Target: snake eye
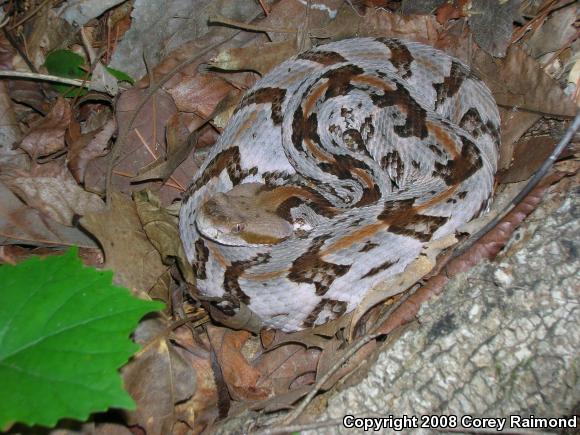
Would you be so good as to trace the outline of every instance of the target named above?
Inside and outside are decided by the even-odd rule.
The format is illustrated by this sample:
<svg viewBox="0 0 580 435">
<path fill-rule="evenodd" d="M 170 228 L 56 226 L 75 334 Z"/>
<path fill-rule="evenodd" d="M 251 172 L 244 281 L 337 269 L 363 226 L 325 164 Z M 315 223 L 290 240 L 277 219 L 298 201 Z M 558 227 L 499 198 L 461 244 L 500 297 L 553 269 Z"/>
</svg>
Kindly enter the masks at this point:
<svg viewBox="0 0 580 435">
<path fill-rule="evenodd" d="M 239 233 L 243 231 L 245 227 L 246 226 L 242 223 L 238 223 L 234 225 L 232 229 L 232 233 Z"/>
</svg>

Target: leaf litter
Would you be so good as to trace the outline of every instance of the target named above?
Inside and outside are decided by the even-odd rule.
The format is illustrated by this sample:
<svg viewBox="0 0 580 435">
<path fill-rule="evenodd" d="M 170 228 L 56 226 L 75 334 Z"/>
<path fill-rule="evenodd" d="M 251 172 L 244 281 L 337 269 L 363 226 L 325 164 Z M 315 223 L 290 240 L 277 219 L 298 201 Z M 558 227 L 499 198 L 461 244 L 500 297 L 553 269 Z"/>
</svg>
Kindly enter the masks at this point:
<svg viewBox="0 0 580 435">
<path fill-rule="evenodd" d="M 441 291 L 448 278 L 499 252 L 524 218 L 535 208 L 546 190 L 555 189 L 577 172 L 577 148 L 571 146 L 557 172 L 553 172 L 489 233 L 460 256 L 453 257 L 452 238 L 428 245 L 428 255 L 389 282 L 375 288 L 354 312 L 326 325 L 291 334 L 262 329 L 243 308 L 238 318 L 210 320 L 203 308 L 209 304 L 195 293 L 195 283 L 178 237 L 177 212 L 181 196 L 246 89 L 273 66 L 314 43 L 354 36 L 394 36 L 424 42 L 454 54 L 470 64 L 491 89 L 502 111 L 502 143 L 497 195 L 490 217 L 521 188 L 513 183 L 528 180 L 543 163 L 579 106 L 578 80 L 580 67 L 573 3 L 562 0 L 546 0 L 537 8 L 512 0 L 493 8 L 489 2 L 437 1 L 320 0 L 306 13 L 304 2 L 285 0 L 261 2 L 224 0 L 184 2 L 184 13 L 190 17 L 187 26 L 169 22 L 176 9 L 159 10 L 159 0 L 136 1 L 132 9 L 113 1 L 107 9 L 76 9 L 73 2 L 64 1 L 65 14 L 59 15 L 51 2 L 41 5 L 45 14 L 16 9 L 11 12 L 8 31 L 0 40 L 0 62 L 4 69 L 43 73 L 47 56 L 68 41 L 67 50 L 82 55 L 100 53 L 102 63 L 86 62 L 95 81 L 106 78 L 102 68 L 111 59 L 113 68 L 140 78 L 134 88 L 122 91 L 113 105 L 107 94 L 94 91 L 65 98 L 49 82 L 6 79 L 0 89 L 3 117 L 0 126 L 0 223 L 1 261 L 27 256 L 22 251 L 56 253 L 71 245 L 78 245 L 83 258 L 115 272 L 114 279 L 138 295 L 151 295 L 165 301 L 169 309 L 162 315 L 143 321 L 134 338 L 146 347 L 122 370 L 128 390 L 138 404 L 137 411 L 125 413 L 117 429 L 135 425 L 150 433 L 210 431 L 221 419 L 251 410 L 269 412 L 293 408 L 304 396 L 308 397 L 284 422 L 296 418 L 317 393 L 335 388 L 352 378 L 414 317 L 421 303 Z M 77 37 L 67 21 L 83 22 L 83 38 Z M 475 234 L 486 222 L 474 221 L 464 233 Z"/>
</svg>

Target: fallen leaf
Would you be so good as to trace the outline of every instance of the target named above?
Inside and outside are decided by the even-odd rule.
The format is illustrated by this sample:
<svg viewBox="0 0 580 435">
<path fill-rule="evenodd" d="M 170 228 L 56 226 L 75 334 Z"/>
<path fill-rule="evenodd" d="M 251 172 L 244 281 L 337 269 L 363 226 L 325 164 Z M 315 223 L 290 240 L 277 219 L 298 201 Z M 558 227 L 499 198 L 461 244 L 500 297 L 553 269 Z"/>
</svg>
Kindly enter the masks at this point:
<svg viewBox="0 0 580 435">
<path fill-rule="evenodd" d="M 513 183 L 526 180 L 532 176 L 548 157 L 553 150 L 557 141 L 558 140 L 550 136 L 540 136 L 536 137 L 532 137 L 522 140 L 516 145 L 513 161 L 510 170 L 498 173 L 498 181 L 503 184 L 508 183 Z"/>
<path fill-rule="evenodd" d="M 43 215 L 38 211 L 23 204 L 1 180 L 0 183 L 0 245 L 19 244 L 37 246 L 77 246 L 87 248 L 96 248 L 97 244 L 93 240 L 78 229 L 64 226 Z"/>
<path fill-rule="evenodd" d="M 97 158 L 105 155 L 109 152 L 108 147 L 109 142 L 116 129 L 116 123 L 112 118 L 105 125 L 98 129 L 82 135 L 69 142 L 68 167 L 76 180 L 80 183 L 84 182 L 85 173 L 87 165 L 93 160 Z"/>
<path fill-rule="evenodd" d="M 135 292 L 147 292 L 157 281 L 167 268 L 161 261 L 161 256 L 148 239 L 141 225 L 134 202 L 119 192 L 113 192 L 111 204 L 109 209 L 99 213 L 88 213 L 80 219 L 80 224 L 96 238 L 104 250 L 106 259 L 104 267 L 115 272 L 114 279 L 115 283 L 126 287 Z"/>
<path fill-rule="evenodd" d="M 495 57 L 504 57 L 507 49 L 511 42 L 513 22 L 518 20 L 520 16 L 519 11 L 521 0 L 508 0 L 501 2 L 491 2 L 487 0 L 472 0 L 469 21 L 469 26 L 473 33 L 474 38 L 477 44 L 485 51 Z"/>
<path fill-rule="evenodd" d="M 308 348 L 299 344 L 287 344 L 268 352 L 262 353 L 251 365 L 261 372 L 263 378 L 267 378 L 272 385 L 275 395 L 283 394 L 293 389 L 312 384 L 315 378 L 319 357 L 320 359 L 321 350 L 317 348 Z"/>
<path fill-rule="evenodd" d="M 501 105 L 544 114 L 556 116 L 573 117 L 577 111 L 573 102 L 565 95 L 556 81 L 544 73 L 539 63 L 530 57 L 519 46 L 513 45 L 508 50 L 506 58 L 502 60 L 495 60 L 482 50 L 475 50 L 473 63 L 477 72 L 490 88 L 497 103 Z"/>
<path fill-rule="evenodd" d="M 252 367 L 243 356 L 241 349 L 250 336 L 250 333 L 246 331 L 230 331 L 224 328 L 208 327 L 207 331 L 210 338 L 211 345 L 217 358 L 225 381 L 231 396 L 235 400 L 261 400 L 269 397 L 272 393 L 273 388 L 271 384 L 268 380 L 264 380 L 260 371 Z"/>
<path fill-rule="evenodd" d="M 136 210 L 144 230 L 148 238 L 160 254 L 164 264 L 169 265 L 176 261 L 184 279 L 190 284 L 195 284 L 195 279 L 191 265 L 187 260 L 179 234 L 178 217 L 168 212 L 167 209 L 162 208 L 158 198 L 151 191 L 145 190 L 134 194 L 134 198 Z"/>
<path fill-rule="evenodd" d="M 62 96 L 59 96 L 48 115 L 32 126 L 31 130 L 24 136 L 19 146 L 24 150 L 35 160 L 55 153 L 65 148 L 65 133 L 71 121 L 72 114 L 69 102 L 65 100 Z"/>
<path fill-rule="evenodd" d="M 127 390 L 137 404 L 137 410 L 130 412 L 125 412 L 129 425 L 140 425 L 147 433 L 156 434 L 171 433 L 176 419 L 174 407 L 178 403 L 189 400 L 196 392 L 197 386 L 197 377 L 193 367 L 190 363 L 165 336 L 166 325 L 158 318 L 142 320 L 134 334 L 136 342 L 144 346 L 122 370 L 125 386 Z"/>
<path fill-rule="evenodd" d="M 73 226 L 73 217 L 82 216 L 88 213 L 95 213 L 104 209 L 104 203 L 98 195 L 85 191 L 74 179 L 66 167 L 54 161 L 43 165 L 38 165 L 26 173 L 16 173 L 9 177 L 4 177 L 5 182 L 14 191 L 30 206 L 40 211 L 62 225 Z"/>
<path fill-rule="evenodd" d="M 206 120 L 213 112 L 216 106 L 234 87 L 225 80 L 214 73 L 208 73 L 204 74 L 196 72 L 191 75 L 181 74 L 179 82 L 175 83 L 172 82 L 172 86 L 167 88 L 167 90 L 174 100 L 177 108 L 181 112 L 193 113 Z"/>
<path fill-rule="evenodd" d="M 132 178 L 132 182 L 138 182 L 156 179 L 166 181 L 187 158 L 196 144 L 197 140 L 197 135 L 190 135 L 188 129 L 183 125 L 184 119 L 175 113 L 169 120 L 166 127 L 166 135 L 167 147 L 166 156 L 158 158 L 153 162 L 139 170 L 138 175 Z"/>
</svg>

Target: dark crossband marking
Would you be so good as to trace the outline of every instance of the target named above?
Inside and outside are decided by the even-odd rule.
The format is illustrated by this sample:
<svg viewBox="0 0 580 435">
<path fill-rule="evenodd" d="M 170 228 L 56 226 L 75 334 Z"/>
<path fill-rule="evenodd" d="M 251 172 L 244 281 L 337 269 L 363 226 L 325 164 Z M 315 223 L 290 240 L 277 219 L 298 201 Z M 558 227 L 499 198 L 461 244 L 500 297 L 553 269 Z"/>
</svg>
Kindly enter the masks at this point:
<svg viewBox="0 0 580 435">
<path fill-rule="evenodd" d="M 289 279 L 294 282 L 314 284 L 316 295 L 323 296 L 329 289 L 335 279 L 347 273 L 351 266 L 349 265 L 342 265 L 325 262 L 320 256 L 320 252 L 323 244 L 331 235 L 326 235 L 315 238 L 309 248 L 293 262 L 288 275 Z"/>
<path fill-rule="evenodd" d="M 434 83 L 433 86 L 437 95 L 435 107 L 437 107 L 449 98 L 453 97 L 459 90 L 464 81 L 469 75 L 469 71 L 463 65 L 456 61 L 452 61 L 450 69 L 449 75 L 445 77 L 443 83 Z"/>
<path fill-rule="evenodd" d="M 217 154 L 212 161 L 208 165 L 202 175 L 190 186 L 183 199 L 184 203 L 193 194 L 213 178 L 219 176 L 224 169 L 228 168 L 232 165 L 239 165 L 240 159 L 239 147 L 233 146 Z"/>
<path fill-rule="evenodd" d="M 390 50 L 391 54 L 390 60 L 397 70 L 400 76 L 406 79 L 412 77 L 411 66 L 414 59 L 411 53 L 405 45 L 396 39 L 380 38 L 375 39 L 382 43 Z"/>
<path fill-rule="evenodd" d="M 347 61 L 343 56 L 335 52 L 321 51 L 307 51 L 297 56 L 297 58 L 302 60 L 306 60 L 318 63 L 322 65 L 328 66 Z"/>
<path fill-rule="evenodd" d="M 381 245 L 378 244 L 370 241 L 368 241 L 357 251 L 363 253 L 372 250 L 377 247 Z"/>
<path fill-rule="evenodd" d="M 397 263 L 398 263 L 398 259 L 394 261 L 386 261 L 378 266 L 371 268 L 366 274 L 361 277 L 363 278 L 367 278 L 375 275 L 388 269 Z"/>
<path fill-rule="evenodd" d="M 278 125 L 282 123 L 282 114 L 281 107 L 286 94 L 286 89 L 278 88 L 266 87 L 268 88 L 262 88 L 250 93 L 245 96 L 237 107 L 236 112 L 247 106 L 254 104 L 262 104 L 271 103 L 271 117 L 275 125 Z"/>
<path fill-rule="evenodd" d="M 408 90 L 401 84 L 397 83 L 397 90 L 387 91 L 380 95 L 374 93 L 370 95 L 371 99 L 378 107 L 383 108 L 394 106 L 398 107 L 405 116 L 405 125 L 393 125 L 393 130 L 401 137 L 416 137 L 420 139 L 426 138 L 428 133 L 426 123 L 426 111 L 417 101 L 413 99 Z"/>
<path fill-rule="evenodd" d="M 309 314 L 303 322 L 303 326 L 306 328 L 312 327 L 322 311 L 326 309 L 331 312 L 331 316 L 326 320 L 328 321 L 333 320 L 341 316 L 346 311 L 348 304 L 343 301 L 334 300 L 323 298 L 315 307 Z"/>
<path fill-rule="evenodd" d="M 195 249 L 196 257 L 195 255 L 196 260 L 193 261 L 192 264 L 194 275 L 197 279 L 203 280 L 207 279 L 206 270 L 206 265 L 209 258 L 209 251 L 204 242 L 203 239 L 198 239 L 195 243 Z"/>
<path fill-rule="evenodd" d="M 244 261 L 235 261 L 231 263 L 232 264 L 225 269 L 223 285 L 225 292 L 229 293 L 234 296 L 240 301 L 247 305 L 250 303 L 250 297 L 240 288 L 239 279 L 246 270 L 254 266 L 266 263 L 270 260 L 270 254 L 259 254 L 255 257 Z"/>
<path fill-rule="evenodd" d="M 483 166 L 483 163 L 480 151 L 471 141 L 463 137 L 461 139 L 463 146 L 459 155 L 454 159 L 448 160 L 446 164 L 435 162 L 433 176 L 440 177 L 443 179 L 448 186 L 456 185 L 470 177 Z"/>
</svg>

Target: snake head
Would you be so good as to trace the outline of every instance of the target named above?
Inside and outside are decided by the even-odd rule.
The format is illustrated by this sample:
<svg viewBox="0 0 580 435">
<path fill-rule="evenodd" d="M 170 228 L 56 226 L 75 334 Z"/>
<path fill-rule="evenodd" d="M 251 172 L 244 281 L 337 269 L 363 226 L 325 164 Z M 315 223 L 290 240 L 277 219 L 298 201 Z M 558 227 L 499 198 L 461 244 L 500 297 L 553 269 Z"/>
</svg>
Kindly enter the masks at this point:
<svg viewBox="0 0 580 435">
<path fill-rule="evenodd" d="M 261 201 L 255 185 L 263 186 L 258 183 L 250 183 L 237 186 L 225 193 L 217 193 L 204 202 L 197 212 L 196 225 L 201 234 L 205 237 L 221 244 L 233 246 L 249 246 L 272 245 L 279 243 L 292 235 L 295 229 L 292 224 L 268 210 L 267 206 Z"/>
</svg>

